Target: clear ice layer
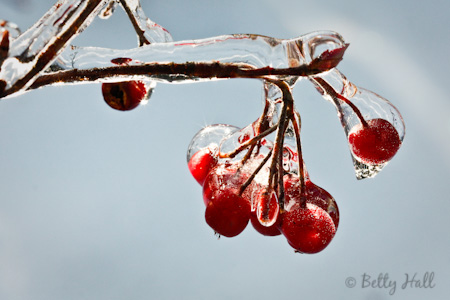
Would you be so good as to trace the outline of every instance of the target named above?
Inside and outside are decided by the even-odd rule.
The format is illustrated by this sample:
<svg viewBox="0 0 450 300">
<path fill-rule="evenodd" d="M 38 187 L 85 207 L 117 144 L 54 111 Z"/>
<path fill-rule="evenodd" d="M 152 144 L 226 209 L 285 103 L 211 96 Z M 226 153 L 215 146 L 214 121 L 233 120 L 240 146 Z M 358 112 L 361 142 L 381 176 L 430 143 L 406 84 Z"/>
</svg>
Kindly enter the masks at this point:
<svg viewBox="0 0 450 300">
<path fill-rule="evenodd" d="M 372 119 L 384 119 L 393 125 L 398 134 L 400 139 L 400 144 L 403 141 L 405 133 L 405 125 L 402 117 L 399 111 L 391 102 L 375 93 L 363 88 L 358 87 L 352 83 L 337 69 L 333 69 L 317 76 L 310 77 L 310 80 L 322 94 L 324 98 L 333 103 L 336 108 L 338 116 L 340 120 L 347 138 L 352 128 L 357 125 L 361 124 L 361 117 L 366 121 Z M 360 161 L 350 150 L 352 157 L 357 179 L 371 178 L 377 175 L 387 163 L 379 164 L 367 164 Z M 348 100 L 348 103 L 341 98 L 338 97 L 341 96 Z"/>
<path fill-rule="evenodd" d="M 372 178 L 376 176 L 384 167 L 388 163 L 380 164 L 375 164 L 371 165 L 360 162 L 354 158 L 353 157 L 353 161 L 355 173 L 357 179 L 360 180 L 368 178 Z"/>
<path fill-rule="evenodd" d="M 187 154 L 187 162 L 189 162 L 193 155 L 198 152 L 198 151 L 209 147 L 213 150 L 217 150 L 223 139 L 227 137 L 233 133 L 239 130 L 239 128 L 231 125 L 223 124 L 215 124 L 204 127 L 200 130 L 192 139 L 188 147 Z"/>
</svg>

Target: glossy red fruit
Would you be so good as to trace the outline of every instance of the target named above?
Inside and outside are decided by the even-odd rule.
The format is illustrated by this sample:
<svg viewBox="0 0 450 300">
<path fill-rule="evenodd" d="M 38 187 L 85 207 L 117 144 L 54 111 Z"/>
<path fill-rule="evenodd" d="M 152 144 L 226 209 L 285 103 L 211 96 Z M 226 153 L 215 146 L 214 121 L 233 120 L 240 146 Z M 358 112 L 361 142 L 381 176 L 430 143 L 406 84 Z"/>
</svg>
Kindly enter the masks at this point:
<svg viewBox="0 0 450 300">
<path fill-rule="evenodd" d="M 367 121 L 367 127 L 360 124 L 351 129 L 349 133 L 348 138 L 351 150 L 355 157 L 365 164 L 382 164 L 388 162 L 396 153 L 400 149 L 401 141 L 398 132 L 392 124 L 386 120 L 377 118 L 379 119 L 372 119 Z"/>
<path fill-rule="evenodd" d="M 203 184 L 203 199 L 206 206 L 208 205 L 211 200 L 215 197 L 217 192 L 222 189 L 232 189 L 238 191 L 245 182 L 248 177 L 248 175 L 243 172 L 239 171 L 236 165 L 227 163 L 223 164 L 222 163 L 211 169 L 206 177 Z M 242 196 L 250 203 L 249 189 L 247 189 Z"/>
<path fill-rule="evenodd" d="M 206 222 L 214 231 L 222 236 L 231 237 L 238 235 L 245 229 L 249 221 L 251 209 L 250 199 L 246 193 L 240 195 L 240 188 L 248 176 L 239 171 L 234 165 L 228 166 L 220 165 L 210 171 L 204 183 L 203 190 L 204 201 L 206 205 L 205 218 Z"/>
<path fill-rule="evenodd" d="M 205 212 L 205 219 L 207 223 L 214 231 L 222 236 L 231 237 L 237 236 L 239 234 L 246 228 L 250 218 L 250 205 L 249 201 L 238 195 L 238 191 L 231 189 L 223 189 L 215 193 L 215 198 L 209 202 Z"/>
<path fill-rule="evenodd" d="M 138 106 L 147 94 L 147 90 L 144 83 L 141 81 L 122 81 L 124 82 L 102 83 L 102 91 L 103 97 L 106 103 L 111 107 L 117 110 L 124 111 L 132 110 Z"/>
<path fill-rule="evenodd" d="M 330 216 L 326 211 L 314 204 L 308 203 L 303 207 L 297 202 L 290 210 L 283 213 L 282 216 L 282 220 L 281 231 L 286 238 L 289 244 L 298 252 L 310 254 L 317 253 L 326 248 L 333 238 L 336 232 L 336 229 L 333 221 Z"/>
<path fill-rule="evenodd" d="M 334 198 L 324 189 L 316 185 L 308 179 L 306 178 L 304 188 L 304 199 L 306 203 L 310 203 L 318 206 L 324 210 L 329 214 L 332 219 L 337 230 L 339 223 L 339 211 L 338 206 Z M 284 179 L 285 197 L 285 209 L 289 210 L 291 206 L 301 202 L 300 180 L 298 176 L 292 175 L 285 175 Z"/>
<path fill-rule="evenodd" d="M 211 170 L 217 163 L 217 157 L 216 150 L 208 147 L 203 149 L 202 149 L 195 153 L 191 158 L 188 163 L 188 167 L 192 175 L 197 181 L 202 186 L 208 174 Z"/>
</svg>

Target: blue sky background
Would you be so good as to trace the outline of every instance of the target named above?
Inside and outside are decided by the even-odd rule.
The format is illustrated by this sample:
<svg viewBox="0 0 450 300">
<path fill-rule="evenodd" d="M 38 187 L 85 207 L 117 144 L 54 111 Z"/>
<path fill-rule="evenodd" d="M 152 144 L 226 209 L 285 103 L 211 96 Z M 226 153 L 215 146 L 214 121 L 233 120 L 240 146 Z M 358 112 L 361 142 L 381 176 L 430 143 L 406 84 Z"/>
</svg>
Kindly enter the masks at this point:
<svg viewBox="0 0 450 300">
<path fill-rule="evenodd" d="M 114 111 L 104 104 L 98 84 L 45 88 L 0 102 L 0 299 L 14 300 L 73 299 L 362 299 L 448 299 L 450 274 L 449 203 L 450 133 L 449 70 L 450 2 L 446 1 L 301 1 L 236 1 L 194 1 L 167 0 L 141 2 L 148 16 L 168 29 L 176 40 L 203 38 L 230 33 L 255 33 L 288 39 L 315 30 L 337 30 L 351 44 L 339 68 L 351 81 L 386 97 L 401 111 L 406 123 L 406 135 L 403 146 L 393 161 L 375 179 L 360 181 L 355 179 L 346 140 L 333 106 L 321 98 L 308 82 L 301 82 L 294 88 L 294 96 L 303 121 L 302 136 L 305 160 L 312 180 L 335 196 L 340 209 L 341 221 L 337 235 L 328 248 L 316 255 L 297 255 L 282 237 L 262 237 L 249 226 L 239 237 L 217 239 L 205 222 L 201 188 L 189 174 L 185 159 L 188 144 L 196 132 L 207 124 L 226 123 L 242 127 L 255 120 L 261 112 L 262 87 L 258 80 L 234 80 L 175 85 L 158 85 L 148 105 L 126 113 Z M 135 47 L 135 36 L 122 10 L 107 21 L 96 20 L 73 44 L 125 48 Z M 0 0 L 0 17 L 15 22 L 23 29 L 32 25 L 54 2 L 49 0 L 31 1 Z M 362 277 L 365 273 L 375 279 L 381 274 L 396 282 L 395 294 L 389 295 L 391 288 L 362 287 Z M 407 274 L 421 279 L 426 272 L 434 272 L 434 288 L 401 288 Z M 356 287 L 349 288 L 345 285 L 347 277 L 355 277 Z M 25 3 L 27 8 L 18 9 L 18 3 Z"/>
</svg>

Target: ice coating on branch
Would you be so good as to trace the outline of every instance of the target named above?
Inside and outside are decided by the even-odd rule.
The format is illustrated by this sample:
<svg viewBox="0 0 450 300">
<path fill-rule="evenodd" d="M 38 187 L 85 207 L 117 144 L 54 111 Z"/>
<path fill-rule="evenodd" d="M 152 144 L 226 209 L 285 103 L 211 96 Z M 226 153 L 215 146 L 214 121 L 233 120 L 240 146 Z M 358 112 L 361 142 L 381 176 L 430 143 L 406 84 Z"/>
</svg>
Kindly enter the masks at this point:
<svg viewBox="0 0 450 300">
<path fill-rule="evenodd" d="M 44 49 L 52 39 L 55 39 L 67 30 L 72 25 L 74 20 L 78 17 L 77 12 L 82 10 L 86 5 L 93 1 L 71 0 L 61 1 L 54 5 L 42 18 L 26 31 L 12 43 L 11 48 L 12 49 L 11 56 L 19 56 L 32 57 L 36 55 Z M 97 1 L 99 5 L 97 9 L 86 18 L 86 21 L 78 31 L 79 34 L 93 19 L 101 6 L 100 4 L 106 2 L 106 0 L 101 1 Z"/>
<path fill-rule="evenodd" d="M 3 34 L 4 31 L 8 31 L 10 40 L 16 39 L 21 33 L 21 31 L 19 27 L 14 23 L 10 22 L 9 21 L 0 19 L 0 35 Z"/>
<path fill-rule="evenodd" d="M 117 81 L 118 77 L 122 80 L 153 80 L 167 82 L 201 80 L 233 77 L 234 68 L 240 68 L 240 73 L 256 69 L 264 71 L 277 70 L 288 70 L 299 68 L 293 74 L 282 72 L 283 80 L 314 73 L 322 72 L 338 64 L 347 46 L 340 35 L 331 31 L 321 31 L 308 34 L 294 39 L 284 40 L 259 35 L 245 34 L 228 35 L 200 40 L 173 42 L 169 32 L 145 16 L 138 0 L 121 0 L 113 2 L 106 0 L 65 0 L 57 3 L 31 28 L 11 42 L 9 54 L 3 61 L 15 59 L 24 65 L 13 72 L 0 71 L 0 79 L 3 84 L 0 98 L 28 89 L 40 74 L 47 76 L 36 87 L 64 82 L 69 83 L 93 81 Z M 129 17 L 138 36 L 140 46 L 147 46 L 126 50 L 120 50 L 96 48 L 70 48 L 63 55 L 59 55 L 72 39 L 91 23 L 105 6 L 104 17 L 112 13 L 115 2 L 119 2 Z M 198 63 L 204 63 L 207 69 L 216 64 L 218 72 L 222 72 L 219 77 L 196 68 L 200 72 L 184 73 L 179 67 L 176 72 L 166 68 L 164 72 L 150 72 L 141 68 L 141 73 L 130 71 L 119 73 L 120 68 L 112 68 L 111 61 L 118 57 L 129 57 L 133 59 L 130 67 L 134 64 L 140 66 L 160 64 L 177 64 L 188 71 Z M 63 78 L 58 75 L 62 72 L 72 70 L 77 73 Z M 105 71 L 85 76 L 82 72 L 91 72 L 101 68 Z M 224 70 L 219 68 L 225 65 L 234 67 Z"/>
<path fill-rule="evenodd" d="M 172 37 L 168 31 L 163 27 L 157 24 L 148 18 L 145 14 L 140 4 L 140 0 L 120 0 L 121 5 L 127 14 L 131 22 L 134 27 L 137 34 L 138 42 L 139 46 L 148 45 L 146 44 L 163 43 L 173 41 Z M 146 83 L 149 92 L 148 94 L 147 101 L 152 92 L 156 85 L 156 81 L 142 79 L 142 81 Z"/>
<path fill-rule="evenodd" d="M 121 1 L 126 3 L 132 14 L 134 18 L 137 22 L 137 25 L 141 31 L 142 30 L 144 35 L 148 42 L 153 43 L 160 43 L 169 42 L 173 41 L 171 34 L 163 27 L 149 19 L 145 14 L 140 4 L 140 1 L 136 0 L 123 0 Z"/>
<path fill-rule="evenodd" d="M 242 34 L 225 35 L 198 40 L 191 40 L 152 44 L 132 49 L 123 50 L 88 47 L 67 49 L 60 57 L 61 66 L 65 69 L 75 68 L 81 70 L 96 68 L 106 68 L 111 66 L 111 60 L 118 57 L 129 57 L 134 60 L 130 65 L 139 65 L 163 63 L 173 63 L 177 64 L 192 63 L 210 63 L 219 62 L 223 64 L 232 64 L 245 66 L 249 68 L 263 68 L 268 67 L 281 69 L 301 66 L 318 56 L 318 49 L 335 49 L 344 47 L 345 43 L 337 33 L 331 32 L 318 32 L 288 40 L 277 39 L 260 35 Z M 174 74 L 170 76 L 150 75 L 152 79 L 164 82 L 200 80 L 200 78 L 188 77 Z M 328 37 L 324 41 L 325 45 L 320 45 L 322 36 Z M 330 36 L 335 37 L 334 42 L 330 42 Z"/>
<path fill-rule="evenodd" d="M 102 68 L 107 69 L 113 66 L 111 61 L 118 57 L 129 57 L 134 60 L 129 65 L 145 66 L 164 63 L 185 64 L 189 67 L 199 63 L 227 65 L 242 68 L 267 70 L 271 69 L 286 70 L 293 68 L 304 67 L 312 61 L 314 65 L 323 53 L 334 53 L 347 46 L 340 35 L 331 31 L 314 32 L 297 38 L 286 40 L 251 34 L 242 34 L 228 35 L 198 40 L 171 42 L 172 38 L 166 30 L 146 17 L 138 1 L 121 0 L 120 2 L 129 16 L 138 35 L 141 44 L 145 46 L 127 50 L 108 49 L 92 47 L 83 48 L 71 47 L 58 57 L 57 61 L 47 70 L 46 75 L 55 74 L 62 71 L 76 70 L 79 75 L 84 71 L 90 71 Z M 24 68 L 12 78 L 5 73 L 0 73 L 0 78 L 8 83 L 4 96 L 23 90 L 30 86 L 38 75 L 50 64 L 73 37 L 86 27 L 108 2 L 104 0 L 77 1 L 73 0 L 59 2 L 35 25 L 14 41 L 12 56 L 17 56 L 20 61 L 26 60 L 33 62 L 28 68 Z M 111 76 L 104 72 L 98 77 L 67 77 L 62 81 L 70 83 L 93 81 L 117 81 L 118 77 L 122 80 L 153 80 L 166 82 L 215 79 L 215 75 L 207 76 L 185 75 L 174 72 L 170 74 L 150 74 L 144 71 L 138 76 L 132 72 L 119 75 L 113 70 Z M 344 49 L 338 59 L 330 60 L 326 67 L 332 67 L 341 60 Z M 67 34 L 71 28 L 79 28 L 78 32 Z M 294 82 L 299 75 L 294 72 L 291 77 Z M 52 81 L 44 80 L 44 85 L 50 85 Z M 323 71 L 321 65 L 315 72 Z M 62 82 L 59 77 L 55 82 Z"/>
<path fill-rule="evenodd" d="M 126 50 L 107 49 L 90 47 L 69 49 L 64 53 L 64 58 L 67 68 L 85 69 L 99 67 L 106 67 L 111 66 L 110 60 L 119 57 L 131 57 L 135 64 L 171 62 L 175 63 L 198 62 L 208 62 L 219 61 L 222 63 L 239 63 L 248 64 L 255 67 L 263 67 L 267 66 L 280 67 L 288 67 L 287 55 L 284 43 L 270 44 L 266 38 L 262 37 L 254 37 L 247 35 L 225 35 L 216 37 L 199 40 L 180 41 L 167 43 L 156 43 L 137 48 Z"/>
<path fill-rule="evenodd" d="M 114 0 L 106 4 L 105 6 L 99 14 L 99 18 L 103 19 L 107 19 L 113 15 L 118 4 L 119 3 Z"/>
<path fill-rule="evenodd" d="M 331 31 L 318 31 L 305 34 L 302 38 L 302 44 L 301 49 L 306 62 L 309 63 L 318 58 L 322 55 L 327 54 L 339 49 L 345 49 L 349 46 L 344 40 L 341 35 L 335 32 Z"/>
<path fill-rule="evenodd" d="M 0 74 L 0 78 L 8 83 L 6 88 L 14 87 L 14 91 L 24 89 L 32 84 L 34 78 L 48 66 L 54 60 L 65 45 L 91 23 L 106 0 L 92 0 L 88 1 L 76 0 L 65 0 L 57 3 L 37 22 L 30 28 L 10 43 L 9 56 L 4 62 Z M 4 70 L 10 59 L 23 64 L 13 72 Z M 76 32 L 72 32 L 74 28 L 78 28 Z"/>
</svg>

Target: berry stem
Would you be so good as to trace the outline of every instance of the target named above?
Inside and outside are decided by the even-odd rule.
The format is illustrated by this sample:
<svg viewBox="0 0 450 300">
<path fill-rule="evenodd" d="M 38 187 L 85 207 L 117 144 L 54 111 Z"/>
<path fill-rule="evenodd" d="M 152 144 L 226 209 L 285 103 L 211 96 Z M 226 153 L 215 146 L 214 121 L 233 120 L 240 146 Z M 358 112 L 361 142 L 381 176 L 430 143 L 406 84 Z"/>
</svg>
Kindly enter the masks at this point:
<svg viewBox="0 0 450 300">
<path fill-rule="evenodd" d="M 278 129 L 272 155 L 272 159 L 269 176 L 269 188 L 276 188 L 278 185 L 278 198 L 280 210 L 284 210 L 284 195 L 283 172 L 283 148 L 285 132 L 290 119 L 292 118 L 294 101 L 292 95 L 289 85 L 284 81 L 267 79 L 271 82 L 278 86 L 282 93 L 282 101 L 283 99 L 282 110 L 278 122 Z"/>
<path fill-rule="evenodd" d="M 219 153 L 219 157 L 222 158 L 233 158 L 237 155 L 242 151 L 248 148 L 249 146 L 254 145 L 258 142 L 263 138 L 275 131 L 279 125 L 275 125 L 254 137 L 243 143 L 241 145 L 231 152 L 227 153 Z"/>
<path fill-rule="evenodd" d="M 339 93 L 334 90 L 332 86 L 323 79 L 318 77 L 312 77 L 313 82 L 317 84 L 322 90 L 332 98 L 335 103 L 337 102 L 337 98 L 341 100 L 345 103 L 350 106 L 350 108 L 354 111 L 361 123 L 363 127 L 368 127 L 368 123 L 367 122 L 362 115 L 359 109 L 348 99 Z"/>
<path fill-rule="evenodd" d="M 300 189 L 300 195 L 303 195 L 305 188 L 304 167 L 304 163 L 303 159 L 301 142 L 300 138 L 300 134 L 301 122 L 300 116 L 297 112 L 297 118 L 293 117 L 292 122 L 294 129 L 297 147 L 299 173 Z M 301 200 L 300 204 L 302 208 L 306 208 L 306 204 L 305 197 L 301 197 Z M 298 122 L 297 120 L 298 117 Z"/>
<path fill-rule="evenodd" d="M 259 172 L 267 162 L 270 158 L 272 154 L 273 150 L 272 148 L 265 157 L 263 160 L 259 165 L 253 172 L 251 175 L 240 188 L 240 196 L 250 184 Z"/>
</svg>

